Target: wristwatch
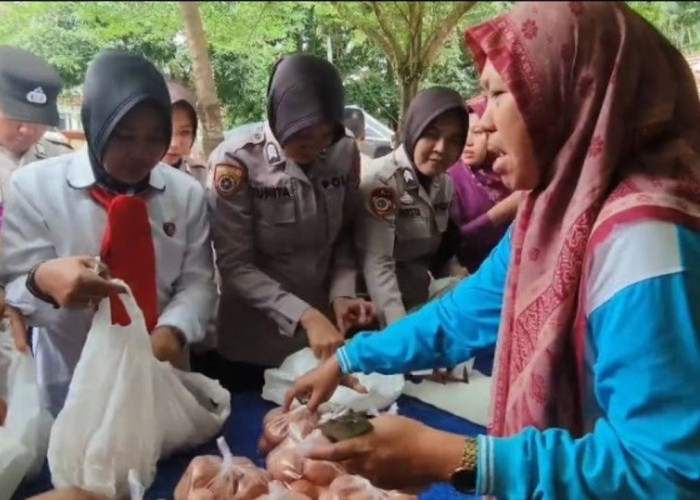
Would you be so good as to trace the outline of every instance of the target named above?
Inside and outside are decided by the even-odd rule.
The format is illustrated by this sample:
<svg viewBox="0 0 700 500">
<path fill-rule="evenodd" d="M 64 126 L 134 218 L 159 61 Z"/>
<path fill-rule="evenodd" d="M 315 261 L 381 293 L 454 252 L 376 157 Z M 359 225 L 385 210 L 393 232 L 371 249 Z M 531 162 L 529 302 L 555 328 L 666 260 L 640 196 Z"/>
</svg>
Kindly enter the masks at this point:
<svg viewBox="0 0 700 500">
<path fill-rule="evenodd" d="M 476 439 L 472 437 L 466 437 L 461 461 L 458 467 L 454 470 L 450 476 L 450 484 L 458 491 L 465 494 L 474 494 L 476 491 L 477 467 L 477 461 L 478 449 Z"/>
</svg>

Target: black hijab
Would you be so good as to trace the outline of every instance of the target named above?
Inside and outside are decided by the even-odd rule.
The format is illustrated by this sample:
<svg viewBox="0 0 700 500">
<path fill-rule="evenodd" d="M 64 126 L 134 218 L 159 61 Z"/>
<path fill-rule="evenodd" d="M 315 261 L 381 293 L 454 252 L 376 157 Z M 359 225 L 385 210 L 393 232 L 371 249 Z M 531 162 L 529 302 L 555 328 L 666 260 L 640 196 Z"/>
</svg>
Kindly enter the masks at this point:
<svg viewBox="0 0 700 500">
<path fill-rule="evenodd" d="M 163 77 L 153 64 L 136 54 L 110 50 L 101 52 L 91 63 L 86 73 L 81 116 L 86 138 L 91 164 L 98 184 L 116 193 L 137 192 L 145 191 L 149 185 L 149 176 L 137 185 L 127 185 L 113 178 L 103 167 L 102 160 L 110 137 L 120 120 L 137 105 L 147 101 L 154 103 L 162 111 L 164 131 L 164 148 L 169 146 L 172 128 L 170 95 Z"/>
<path fill-rule="evenodd" d="M 412 100 L 406 115 L 403 131 L 403 144 L 411 163 L 415 167 L 413 158 L 416 144 L 430 123 L 442 114 L 453 110 L 463 116 L 463 136 L 462 145 L 466 142 L 469 124 L 468 114 L 461 96 L 455 90 L 444 87 L 432 87 L 419 92 Z"/>
<path fill-rule="evenodd" d="M 279 143 L 284 146 L 291 136 L 305 128 L 328 121 L 336 123 L 337 129 L 333 142 L 336 142 L 345 135 L 343 123 L 344 115 L 344 89 L 340 74 L 333 64 L 324 59 L 312 55 L 296 54 L 281 58 L 274 67 L 268 86 L 267 116 L 272 131 Z"/>
</svg>

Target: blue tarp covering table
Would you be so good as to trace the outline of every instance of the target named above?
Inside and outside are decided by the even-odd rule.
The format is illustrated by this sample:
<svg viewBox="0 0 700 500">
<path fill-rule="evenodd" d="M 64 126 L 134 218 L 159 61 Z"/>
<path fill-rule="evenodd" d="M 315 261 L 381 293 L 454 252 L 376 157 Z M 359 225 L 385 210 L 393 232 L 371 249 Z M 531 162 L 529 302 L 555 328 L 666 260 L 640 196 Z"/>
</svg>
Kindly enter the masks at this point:
<svg viewBox="0 0 700 500">
<path fill-rule="evenodd" d="M 261 467 L 265 463 L 256 454 L 257 441 L 261 433 L 262 420 L 265 413 L 276 405 L 263 400 L 258 394 L 235 394 L 232 401 L 232 414 L 224 429 L 224 434 L 233 453 L 254 459 Z M 404 396 L 398 400 L 400 414 L 420 421 L 439 429 L 464 435 L 474 435 L 484 431 L 483 427 L 474 424 L 412 398 Z M 146 495 L 146 499 L 171 499 L 175 487 L 190 461 L 195 456 L 205 454 L 219 454 L 213 439 L 210 443 L 197 448 L 186 454 L 173 456 L 159 463 L 157 475 L 154 483 Z M 50 477 L 46 465 L 41 477 L 33 483 L 22 485 L 13 498 L 19 500 L 51 489 Z M 421 500 L 469 499 L 476 498 L 459 494 L 447 484 L 436 484 L 421 495 Z"/>
</svg>

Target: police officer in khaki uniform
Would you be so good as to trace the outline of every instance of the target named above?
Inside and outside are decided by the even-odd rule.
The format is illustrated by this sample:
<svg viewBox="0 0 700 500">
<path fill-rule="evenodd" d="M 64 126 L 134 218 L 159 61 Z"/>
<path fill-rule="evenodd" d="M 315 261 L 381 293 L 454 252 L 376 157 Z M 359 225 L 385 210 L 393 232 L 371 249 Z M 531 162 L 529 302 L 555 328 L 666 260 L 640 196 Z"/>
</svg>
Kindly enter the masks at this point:
<svg viewBox="0 0 700 500">
<path fill-rule="evenodd" d="M 338 72 L 330 62 L 314 56 L 300 54 L 282 58 L 275 67 L 268 88 L 268 122 L 225 141 L 212 154 L 209 161 L 211 170 L 209 186 L 213 237 L 222 286 L 218 318 L 218 348 L 224 359 L 217 378 L 232 390 L 260 390 L 264 368 L 280 365 L 284 358 L 308 344 L 321 359 L 331 355 L 343 342 L 343 333 L 350 326 L 368 323 L 372 314 L 370 304 L 355 298 L 356 261 L 354 257 L 350 221 L 358 200 L 359 158 L 356 142 L 346 136 L 343 126 L 343 86 Z M 336 324 L 329 321 L 334 315 Z"/>
<path fill-rule="evenodd" d="M 179 83 L 170 80 L 167 84 L 171 99 L 173 113 L 172 117 L 173 125 L 171 143 L 162 161 L 189 174 L 203 186 L 205 185 L 207 176 L 206 162 L 198 160 L 192 157 L 192 151 L 197 134 L 198 122 L 196 107 L 196 99 L 193 93 Z"/>
<path fill-rule="evenodd" d="M 3 45 L 0 49 L 0 196 L 6 190 L 11 175 L 17 168 L 35 161 L 71 152 L 73 148 L 68 144 L 46 137 L 42 137 L 50 126 L 56 126 L 59 121 L 57 105 L 57 97 L 63 85 L 62 81 L 56 70 L 41 58 L 24 50 Z"/>
<path fill-rule="evenodd" d="M 465 142 L 468 126 L 468 116 L 460 95 L 452 89 L 433 87 L 418 94 L 411 104 L 405 121 L 402 145 L 387 156 L 373 160 L 362 177 L 361 190 L 363 202 L 356 219 L 355 240 L 360 255 L 365 283 L 383 326 L 390 324 L 404 316 L 407 310 L 427 301 L 431 276 L 429 272 L 448 225 L 449 209 L 453 195 L 453 185 L 444 171 L 459 158 Z"/>
</svg>

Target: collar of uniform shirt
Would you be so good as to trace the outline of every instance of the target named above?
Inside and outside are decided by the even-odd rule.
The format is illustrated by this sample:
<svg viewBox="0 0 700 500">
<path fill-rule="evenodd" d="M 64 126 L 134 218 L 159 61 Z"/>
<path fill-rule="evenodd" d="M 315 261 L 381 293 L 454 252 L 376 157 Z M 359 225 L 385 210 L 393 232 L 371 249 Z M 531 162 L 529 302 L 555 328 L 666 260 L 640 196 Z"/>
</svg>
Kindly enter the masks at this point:
<svg viewBox="0 0 700 500">
<path fill-rule="evenodd" d="M 96 182 L 95 176 L 88 156 L 87 149 L 84 149 L 72 156 L 71 163 L 68 169 L 67 178 L 67 182 L 70 187 L 77 189 L 85 189 L 93 186 Z M 165 181 L 160 172 L 157 166 L 150 172 L 149 183 L 151 188 L 161 192 L 165 190 Z"/>
</svg>

